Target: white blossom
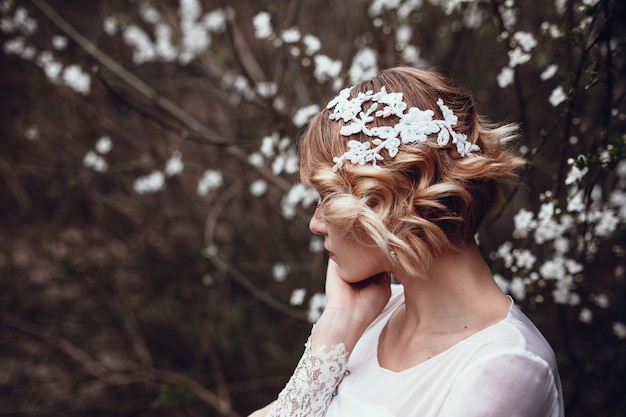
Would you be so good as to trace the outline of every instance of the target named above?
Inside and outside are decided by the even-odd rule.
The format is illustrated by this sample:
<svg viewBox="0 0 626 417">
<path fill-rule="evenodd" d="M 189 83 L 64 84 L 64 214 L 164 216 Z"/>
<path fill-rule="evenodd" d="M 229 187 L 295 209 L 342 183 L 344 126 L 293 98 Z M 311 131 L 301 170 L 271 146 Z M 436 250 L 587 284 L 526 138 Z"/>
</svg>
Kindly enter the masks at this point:
<svg viewBox="0 0 626 417">
<path fill-rule="evenodd" d="M 526 287 L 523 281 L 520 277 L 514 277 L 511 282 L 509 287 L 509 291 L 513 296 L 516 300 L 521 301 L 525 299 L 526 293 Z"/>
<path fill-rule="evenodd" d="M 220 33 L 224 31 L 226 27 L 226 20 L 228 16 L 227 12 L 222 9 L 218 9 L 208 13 L 203 17 L 202 22 L 203 26 L 209 31 L 215 33 Z"/>
<path fill-rule="evenodd" d="M 113 144 L 109 136 L 101 136 L 97 141 L 95 145 L 95 148 L 98 153 L 102 155 L 108 154 L 111 150 L 113 146 Z"/>
<path fill-rule="evenodd" d="M 11 23 L 6 25 L 9 26 L 2 29 L 8 33 L 19 30 L 23 33 L 29 35 L 35 33 L 37 29 L 37 21 L 30 17 L 29 17 L 27 9 L 21 7 L 17 7 L 11 20 L 6 21 Z"/>
<path fill-rule="evenodd" d="M 155 8 L 148 4 L 144 3 L 139 6 L 139 14 L 142 19 L 146 22 L 152 24 L 156 24 L 161 20 L 161 16 L 159 12 Z"/>
<path fill-rule="evenodd" d="M 509 67 L 503 67 L 497 77 L 498 86 L 501 88 L 505 88 L 509 86 L 513 83 L 514 79 L 514 74 L 515 74 L 513 69 Z"/>
<path fill-rule="evenodd" d="M 599 295 L 592 294 L 590 298 L 597 306 L 604 309 L 608 308 L 610 304 L 608 296 L 605 294 L 597 294 Z"/>
<path fill-rule="evenodd" d="M 469 3 L 469 7 L 464 11 L 463 18 L 464 26 L 469 29 L 479 29 L 483 24 L 488 17 L 487 15 L 478 4 L 479 3 L 475 1 Z"/>
<path fill-rule="evenodd" d="M 255 37 L 259 39 L 266 39 L 270 37 L 273 33 L 273 29 L 271 25 L 271 15 L 267 12 L 260 12 L 253 17 L 253 25 L 255 32 Z"/>
<path fill-rule="evenodd" d="M 68 44 L 68 40 L 66 36 L 56 35 L 52 37 L 52 44 L 55 49 L 61 51 L 65 50 Z"/>
<path fill-rule="evenodd" d="M 135 181 L 133 186 L 135 191 L 139 194 L 152 193 L 159 191 L 164 187 L 165 183 L 165 179 L 163 173 L 160 171 L 156 170 L 149 174 L 144 176 L 138 177 Z"/>
<path fill-rule="evenodd" d="M 523 51 L 521 47 L 516 47 L 508 52 L 509 58 L 509 62 L 508 67 L 513 68 L 518 65 L 523 64 L 529 61 L 531 56 L 528 52 Z"/>
<path fill-rule="evenodd" d="M 552 78 L 556 73 L 558 69 L 558 65 L 554 64 L 552 64 L 547 67 L 540 75 L 540 79 L 544 81 L 545 81 Z"/>
<path fill-rule="evenodd" d="M 537 42 L 533 34 L 528 32 L 522 31 L 517 31 L 513 36 L 513 38 L 522 49 L 523 51 L 528 52 L 535 48 L 537 46 Z"/>
<path fill-rule="evenodd" d="M 383 10 L 391 10 L 396 9 L 401 5 L 401 0 L 374 0 L 370 6 L 368 12 L 371 17 L 375 17 L 380 16 Z"/>
<path fill-rule="evenodd" d="M 619 219 L 613 211 L 609 209 L 604 209 L 600 214 L 598 223 L 594 226 L 594 232 L 596 236 L 607 237 L 611 235 L 616 229 L 619 223 Z"/>
<path fill-rule="evenodd" d="M 540 266 L 539 272 L 543 278 L 548 279 L 558 279 L 564 276 L 566 272 L 565 267 L 564 259 L 561 257 L 555 257 L 557 258 L 549 259 L 542 264 L 541 268 Z"/>
<path fill-rule="evenodd" d="M 298 42 L 301 38 L 301 34 L 299 29 L 296 27 L 290 27 L 292 28 L 285 29 L 281 34 L 281 38 L 285 43 L 289 44 Z"/>
<path fill-rule="evenodd" d="M 494 274 L 494 276 L 493 277 L 496 283 L 504 293 L 508 293 L 509 289 L 510 283 L 499 274 Z"/>
<path fill-rule="evenodd" d="M 615 174 L 616 172 L 617 176 L 623 179 L 626 179 L 626 159 L 622 159 L 624 160 L 619 161 L 615 169 Z"/>
<path fill-rule="evenodd" d="M 612 329 L 613 333 L 617 338 L 622 340 L 626 338 L 626 325 L 622 322 L 614 322 L 612 325 Z"/>
<path fill-rule="evenodd" d="M 43 70 L 46 76 L 51 82 L 55 83 L 59 81 L 59 77 L 62 72 L 63 68 L 62 64 L 56 60 L 51 52 L 47 51 L 43 51 L 37 56 L 36 62 Z"/>
<path fill-rule="evenodd" d="M 287 150 L 287 149 L 291 143 L 291 138 L 287 136 L 284 136 L 278 143 L 278 150 L 282 152 L 283 151 Z"/>
<path fill-rule="evenodd" d="M 308 315 L 308 319 L 310 323 L 314 323 L 318 320 L 326 305 L 327 299 L 325 295 L 321 293 L 314 293 L 310 300 Z"/>
<path fill-rule="evenodd" d="M 275 95 L 277 91 L 277 87 L 276 83 L 272 82 L 260 82 L 256 84 L 256 90 L 259 95 L 266 98 L 271 97 Z"/>
<path fill-rule="evenodd" d="M 409 64 L 416 66 L 419 66 L 423 64 L 423 60 L 421 58 L 421 52 L 419 48 L 413 45 L 406 45 L 402 50 L 402 56 L 403 60 Z"/>
<path fill-rule="evenodd" d="M 296 153 L 292 151 L 287 153 L 284 168 L 285 173 L 292 175 L 296 173 L 298 170 L 299 161 L 298 157 Z"/>
<path fill-rule="evenodd" d="M 65 84 L 69 87 L 76 92 L 87 95 L 90 91 L 91 79 L 88 74 L 84 73 L 81 68 L 77 65 L 70 65 L 64 69 L 62 75 L 62 79 Z"/>
<path fill-rule="evenodd" d="M 291 295 L 290 300 L 290 305 L 295 306 L 303 305 L 301 304 L 304 302 L 304 298 L 306 294 L 306 289 L 302 288 L 297 288 L 299 289 L 294 289 Z"/>
<path fill-rule="evenodd" d="M 612 206 L 616 208 L 618 217 L 624 222 L 626 222 L 626 192 L 621 190 L 612 190 L 609 195 L 609 202 Z"/>
<path fill-rule="evenodd" d="M 253 166 L 258 167 L 263 166 L 264 162 L 264 159 L 262 154 L 258 152 L 254 152 L 248 156 L 248 162 Z"/>
<path fill-rule="evenodd" d="M 172 40 L 173 35 L 172 30 L 170 26 L 164 23 L 160 22 L 155 27 L 155 37 L 156 41 L 154 46 L 155 52 L 159 58 L 167 62 L 171 62 L 175 60 L 179 53 L 178 49 L 173 45 Z"/>
<path fill-rule="evenodd" d="M 586 308 L 582 308 L 580 312 L 578 317 L 580 321 L 586 324 L 590 324 L 592 322 L 593 318 L 593 313 L 589 308 L 585 307 Z"/>
<path fill-rule="evenodd" d="M 244 97 L 249 98 L 253 97 L 254 93 L 250 86 L 249 82 L 243 75 L 238 75 L 234 77 L 232 84 L 233 88 Z"/>
<path fill-rule="evenodd" d="M 218 254 L 219 250 L 219 248 L 215 245 L 210 245 L 202 249 L 202 256 L 206 258 L 210 258 Z"/>
<path fill-rule="evenodd" d="M 272 273 L 273 277 L 276 281 L 281 282 L 285 281 L 290 271 L 290 269 L 289 265 L 282 263 L 275 263 L 272 268 Z"/>
<path fill-rule="evenodd" d="M 169 177 L 179 174 L 184 171 L 184 164 L 182 160 L 182 156 L 180 152 L 177 151 L 172 154 L 170 158 L 166 161 L 165 174 Z"/>
<path fill-rule="evenodd" d="M 220 171 L 208 169 L 204 173 L 197 186 L 197 191 L 198 195 L 203 196 L 207 195 L 211 190 L 219 188 L 223 183 L 223 177 Z"/>
<path fill-rule="evenodd" d="M 316 104 L 314 104 L 307 106 L 303 107 L 297 110 L 292 119 L 295 126 L 299 128 L 305 125 L 320 111 L 320 107 Z"/>
<path fill-rule="evenodd" d="M 554 247 L 554 252 L 558 255 L 562 255 L 568 252 L 570 247 L 569 239 L 568 239 L 564 237 L 559 237 L 553 240 L 555 241 L 551 243 Z"/>
<path fill-rule="evenodd" d="M 324 240 L 318 236 L 312 236 L 309 243 L 309 251 L 313 253 L 320 253 L 324 251 Z"/>
<path fill-rule="evenodd" d="M 412 27 L 407 24 L 402 24 L 397 28 L 396 33 L 395 39 L 396 43 L 396 48 L 399 50 L 403 50 L 410 42 L 413 35 Z"/>
<path fill-rule="evenodd" d="M 281 203 L 281 207 L 283 216 L 288 219 L 295 217 L 295 210 L 297 205 L 300 204 L 305 208 L 309 207 L 313 203 L 318 200 L 319 194 L 314 189 L 308 188 L 303 183 L 296 183 L 284 197 Z"/>
<path fill-rule="evenodd" d="M 398 8 L 396 14 L 399 20 L 399 21 L 403 21 L 409 18 L 410 14 L 414 11 L 422 7 L 424 0 L 405 0 Z"/>
<path fill-rule="evenodd" d="M 512 252 L 515 258 L 516 266 L 520 268 L 529 270 L 533 268 L 534 264 L 535 264 L 536 258 L 529 250 L 525 249 L 517 249 Z"/>
<path fill-rule="evenodd" d="M 532 231 L 535 226 L 534 213 L 523 208 L 513 217 L 515 228 L 513 233 L 515 237 L 523 238 L 527 236 L 530 231 Z"/>
<path fill-rule="evenodd" d="M 287 159 L 285 154 L 278 154 L 275 158 L 272 164 L 271 168 L 274 175 L 280 175 L 283 171 L 285 167 L 286 163 L 286 159 Z"/>
<path fill-rule="evenodd" d="M 34 125 L 32 125 L 27 127 L 24 133 L 25 137 L 29 140 L 34 141 L 38 139 L 40 134 L 38 126 Z"/>
<path fill-rule="evenodd" d="M 573 280 L 571 276 L 564 276 L 559 279 L 555 280 L 556 284 L 553 290 L 552 294 L 554 302 L 558 304 L 565 304 L 572 301 L 574 305 L 578 301 L 577 297 L 572 298 L 571 290 L 573 286 Z"/>
<path fill-rule="evenodd" d="M 266 136 L 262 139 L 260 151 L 263 156 L 267 158 L 274 156 L 275 152 L 275 148 L 277 144 L 278 138 L 277 134 L 270 135 Z"/>
<path fill-rule="evenodd" d="M 258 179 L 256 180 L 250 184 L 249 189 L 250 193 L 254 196 L 259 197 L 265 194 L 268 188 L 268 185 L 266 180 L 262 179 Z"/>
<path fill-rule="evenodd" d="M 573 259 L 564 259 L 564 264 L 569 274 L 576 274 L 583 271 L 583 267 L 580 263 Z"/>
<path fill-rule="evenodd" d="M 90 168 L 98 172 L 106 172 L 108 168 L 108 165 L 105 159 L 101 156 L 90 150 L 85 155 L 83 159 L 83 164 L 85 167 Z"/>
<path fill-rule="evenodd" d="M 559 223 L 552 219 L 545 219 L 538 223 L 535 229 L 534 234 L 534 239 L 537 244 L 541 244 L 555 239 L 561 237 L 567 228 L 567 225 Z"/>
<path fill-rule="evenodd" d="M 6 41 L 3 49 L 6 54 L 12 54 L 17 55 L 25 59 L 33 59 L 30 56 L 34 50 L 33 46 L 28 45 L 26 38 L 22 37 L 16 37 L 16 38 Z"/>
<path fill-rule="evenodd" d="M 305 53 L 310 56 L 316 54 L 321 48 L 321 44 L 320 39 L 315 36 L 310 34 L 306 34 L 302 39 L 305 46 Z"/>
<path fill-rule="evenodd" d="M 568 198 L 567 207 L 567 212 L 583 212 L 586 208 L 583 198 L 585 192 L 581 189 L 576 191 L 573 195 Z"/>
<path fill-rule="evenodd" d="M 103 24 L 103 28 L 105 32 L 106 33 L 110 36 L 112 36 L 116 34 L 118 29 L 118 22 L 116 18 L 114 17 L 108 17 L 104 19 Z"/>
<path fill-rule="evenodd" d="M 504 27 L 509 30 L 515 26 L 517 22 L 517 18 L 515 10 L 512 8 L 505 2 L 505 4 L 499 7 Z"/>
<path fill-rule="evenodd" d="M 551 93 L 549 99 L 550 104 L 554 107 L 556 107 L 567 99 L 567 96 L 562 86 L 557 86 Z"/>
<path fill-rule="evenodd" d="M 156 52 L 151 40 L 144 30 L 135 25 L 131 24 L 126 27 L 123 32 L 123 38 L 126 43 L 133 48 L 133 62 L 136 64 L 140 64 L 152 61 L 156 58 Z"/>
<path fill-rule="evenodd" d="M 504 260 L 505 267 L 509 269 L 512 265 L 514 260 L 512 253 L 512 249 L 513 245 L 511 241 L 507 241 L 499 246 L 496 255 L 499 258 Z"/>
<path fill-rule="evenodd" d="M 353 59 L 349 72 L 349 79 L 352 84 L 356 84 L 367 79 L 374 77 L 379 72 L 375 50 L 366 47 L 360 50 Z"/>
<path fill-rule="evenodd" d="M 572 166 L 569 171 L 565 180 L 565 185 L 570 185 L 574 183 L 582 180 L 584 176 L 588 173 L 589 169 L 586 166 L 582 168 L 584 169 L 579 169 L 576 165 L 572 165 Z"/>
<path fill-rule="evenodd" d="M 192 22 L 196 22 L 199 18 L 201 14 L 201 3 L 197 0 L 180 0 L 179 14 L 181 18 L 181 24 L 186 25 Z"/>
<path fill-rule="evenodd" d="M 182 25 L 183 36 L 182 41 L 183 47 L 178 59 L 182 64 L 186 64 L 196 57 L 200 53 L 206 50 L 209 46 L 211 42 L 211 37 L 206 28 L 194 22 L 191 22 L 186 25 Z"/>
<path fill-rule="evenodd" d="M 337 60 L 333 60 L 325 55 L 316 55 L 314 58 L 315 67 L 314 71 L 314 75 L 318 81 L 322 82 L 328 80 L 326 79 L 337 77 L 341 71 L 342 67 L 341 61 Z"/>
</svg>

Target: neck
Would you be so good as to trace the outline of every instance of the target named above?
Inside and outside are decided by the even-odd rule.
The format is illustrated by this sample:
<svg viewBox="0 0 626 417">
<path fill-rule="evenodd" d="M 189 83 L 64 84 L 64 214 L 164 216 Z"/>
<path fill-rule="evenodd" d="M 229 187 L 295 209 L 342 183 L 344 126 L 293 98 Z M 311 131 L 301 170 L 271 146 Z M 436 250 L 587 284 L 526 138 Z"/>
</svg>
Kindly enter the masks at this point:
<svg viewBox="0 0 626 417">
<path fill-rule="evenodd" d="M 465 329 L 483 327 L 502 318 L 502 312 L 507 311 L 510 301 L 502 292 L 494 281 L 490 270 L 476 245 L 472 244 L 458 252 L 439 255 L 433 261 L 425 276 L 421 278 L 405 275 L 394 270 L 394 274 L 403 285 L 405 292 L 405 305 L 403 321 L 407 331 L 422 331 L 440 333 L 459 331 Z"/>
</svg>

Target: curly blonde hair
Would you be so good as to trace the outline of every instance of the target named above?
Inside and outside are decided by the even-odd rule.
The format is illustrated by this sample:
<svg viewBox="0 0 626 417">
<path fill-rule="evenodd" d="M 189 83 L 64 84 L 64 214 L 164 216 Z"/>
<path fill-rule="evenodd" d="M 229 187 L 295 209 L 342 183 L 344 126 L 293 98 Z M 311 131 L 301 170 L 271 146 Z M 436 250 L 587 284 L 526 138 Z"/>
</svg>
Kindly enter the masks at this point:
<svg viewBox="0 0 626 417">
<path fill-rule="evenodd" d="M 502 146 L 517 137 L 517 126 L 513 124 L 491 125 L 477 114 L 472 96 L 439 71 L 402 67 L 395 67 L 384 71 L 372 79 L 356 85 L 351 92 L 351 97 L 369 90 L 379 91 L 383 85 L 390 92 L 402 92 L 407 106 L 434 110 L 436 117 L 442 117 L 436 103 L 440 97 L 459 119 L 454 131 L 467 135 L 467 140 L 481 147 L 475 156 L 460 157 L 454 145 L 440 146 L 435 139 L 420 144 L 402 145 L 395 158 L 385 156 L 376 166 L 346 163 L 337 173 L 333 171 L 333 158 L 346 153 L 348 138 L 339 134 L 344 122 L 329 120 L 330 111 L 324 108 L 310 123 L 300 142 L 300 178 L 304 184 L 315 188 L 321 194 L 321 203 L 316 213 L 319 218 L 350 233 L 364 244 L 376 246 L 395 255 L 390 261 L 399 262 L 406 271 L 421 277 L 436 254 L 459 250 L 470 243 L 487 214 L 499 204 L 501 196 L 500 181 L 516 178 L 515 171 L 526 162 Z M 377 117 L 371 124 L 378 126 L 394 125 L 398 119 Z M 371 140 L 361 133 L 349 138 L 363 141 Z"/>
</svg>

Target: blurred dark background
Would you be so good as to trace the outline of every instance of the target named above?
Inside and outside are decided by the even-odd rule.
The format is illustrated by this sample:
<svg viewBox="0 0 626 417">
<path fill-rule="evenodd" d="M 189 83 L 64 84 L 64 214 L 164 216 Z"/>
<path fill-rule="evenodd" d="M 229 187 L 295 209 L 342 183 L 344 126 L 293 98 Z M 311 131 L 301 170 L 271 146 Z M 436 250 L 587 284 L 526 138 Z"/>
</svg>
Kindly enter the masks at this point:
<svg viewBox="0 0 626 417">
<path fill-rule="evenodd" d="M 480 111 L 496 121 L 518 121 L 524 133 L 517 146 L 532 161 L 522 175 L 524 185 L 507 187 L 504 208 L 480 233 L 481 246 L 497 272 L 509 281 L 523 272 L 505 268 L 493 253 L 513 235 L 513 216 L 523 207 L 534 212 L 549 199 L 564 206 L 568 190 L 564 183 L 569 158 L 611 150 L 608 164 L 588 158 L 591 173 L 581 186 L 589 195 L 595 186 L 607 193 L 626 189 L 626 183 L 616 170 L 624 160 L 624 2 L 606 0 L 585 6 L 576 1 L 563 1 L 563 11 L 543 1 L 477 1 L 455 9 L 433 0 L 404 15 L 378 1 L 78 1 L 1 1 L 0 70 L 0 416 L 242 416 L 274 399 L 290 375 L 310 331 L 309 310 L 323 288 L 325 260 L 308 230 L 309 209 L 287 200 L 298 175 L 280 164 L 294 157 L 301 125 L 293 120 L 298 109 L 314 104 L 323 105 L 335 92 L 339 82 L 350 84 L 351 68 L 359 69 L 354 56 L 365 48 L 375 52 L 377 69 L 402 64 L 444 67 L 459 83 L 474 92 Z M 626 327 L 623 246 L 626 240 L 624 215 L 609 235 L 597 235 L 587 222 L 576 222 L 563 236 L 572 244 L 568 254 L 585 268 L 573 276 L 572 289 L 579 302 L 555 303 L 552 293 L 556 284 L 548 279 L 525 280 L 525 297 L 516 299 L 554 346 L 559 362 L 569 416 L 622 416 L 626 411 L 623 389 L 626 378 Z M 169 25 L 171 43 L 179 50 L 206 42 L 186 60 L 155 57 L 139 62 L 128 26 L 140 27 L 156 45 L 158 25 Z M 532 33 L 537 41 L 529 61 L 514 67 L 514 81 L 505 88 L 498 87 L 498 75 L 510 62 L 509 53 L 519 46 L 510 36 L 517 31 Z M 554 244 L 539 244 L 530 237 L 517 242 L 538 257 L 534 272 L 555 253 Z M 274 35 L 259 39 L 252 22 L 259 12 L 269 12 Z M 340 73 L 323 77 L 323 70 L 322 54 L 342 64 Z M 570 99 L 557 107 L 550 104 L 549 95 L 560 84 Z M 89 78 L 89 91 L 76 92 L 79 76 L 65 70 L 74 66 Z M 197 189 L 207 169 L 220 177 L 205 193 Z M 303 35 L 312 33 L 321 43 L 320 51 L 307 53 Z M 137 180 L 157 172 L 150 190 L 139 193 Z M 544 81 L 540 75 L 551 64 L 558 65 L 557 75 Z M 167 171 L 168 161 L 182 158 L 183 172 Z M 261 150 L 265 137 L 276 137 L 273 152 Z M 259 86 L 268 81 L 277 93 L 263 95 Z M 300 288 L 306 292 L 302 303 L 294 302 L 291 295 Z M 298 27 L 297 42 L 280 34 Z M 204 29 L 186 40 L 185 32 Z"/>
</svg>

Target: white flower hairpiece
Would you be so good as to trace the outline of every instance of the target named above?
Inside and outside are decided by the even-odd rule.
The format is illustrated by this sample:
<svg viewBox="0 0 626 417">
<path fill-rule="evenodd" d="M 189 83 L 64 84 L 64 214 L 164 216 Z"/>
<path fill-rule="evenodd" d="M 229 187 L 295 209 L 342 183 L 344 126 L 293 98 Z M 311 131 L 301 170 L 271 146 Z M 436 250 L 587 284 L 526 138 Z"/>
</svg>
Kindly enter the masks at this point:
<svg viewBox="0 0 626 417">
<path fill-rule="evenodd" d="M 451 141 L 456 145 L 458 153 L 463 157 L 481 150 L 477 145 L 467 141 L 467 135 L 456 132 L 453 127 L 458 121 L 457 116 L 444 104 L 441 98 L 437 99 L 437 104 L 443 115 L 443 120 L 432 119 L 435 113 L 431 110 L 422 110 L 416 107 L 412 107 L 407 110 L 407 105 L 403 100 L 403 93 L 388 93 L 383 85 L 379 92 L 375 93 L 371 90 L 364 93 L 360 92 L 356 97 L 350 99 L 350 93 L 353 87 L 345 88 L 333 99 L 327 104 L 327 109 L 334 109 L 333 113 L 329 116 L 330 120 L 343 120 L 346 124 L 340 130 L 340 134 L 347 137 L 361 132 L 375 139 L 370 142 L 362 142 L 355 140 L 348 140 L 348 151 L 338 157 L 333 158 L 334 165 L 333 172 L 341 169 L 345 160 L 349 160 L 353 164 L 363 165 L 370 162 L 375 167 L 377 161 L 384 160 L 380 150 L 386 149 L 391 158 L 395 157 L 401 144 L 425 143 L 430 134 L 438 133 L 436 142 L 443 147 Z M 388 117 L 395 116 L 399 118 L 395 126 L 367 127 L 368 123 L 373 121 L 375 117 Z M 362 105 L 369 101 L 373 103 L 365 112 Z M 378 104 L 382 104 L 382 109 L 378 110 Z"/>
</svg>

